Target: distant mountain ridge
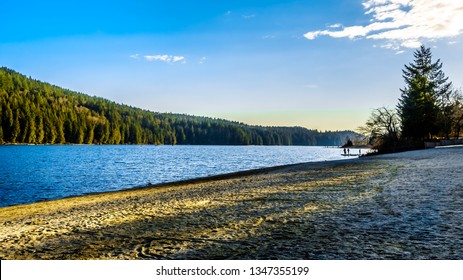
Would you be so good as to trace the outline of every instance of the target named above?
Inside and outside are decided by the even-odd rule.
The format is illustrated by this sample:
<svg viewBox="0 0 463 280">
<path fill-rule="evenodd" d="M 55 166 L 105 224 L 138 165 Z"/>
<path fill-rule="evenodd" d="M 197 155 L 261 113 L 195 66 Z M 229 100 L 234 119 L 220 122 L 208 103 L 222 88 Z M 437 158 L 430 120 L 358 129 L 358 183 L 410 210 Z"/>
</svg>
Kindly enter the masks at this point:
<svg viewBox="0 0 463 280">
<path fill-rule="evenodd" d="M 153 112 L 116 103 L 103 98 L 95 97 L 69 90 L 33 79 L 3 66 L 0 70 L 0 143 L 57 144 L 71 143 L 76 144 L 159 144 L 224 145 L 309 145 L 338 146 L 344 144 L 347 138 L 354 139 L 360 137 L 354 131 L 321 132 L 300 127 L 278 127 L 252 126 L 237 122 L 220 119 L 179 114 Z"/>
</svg>

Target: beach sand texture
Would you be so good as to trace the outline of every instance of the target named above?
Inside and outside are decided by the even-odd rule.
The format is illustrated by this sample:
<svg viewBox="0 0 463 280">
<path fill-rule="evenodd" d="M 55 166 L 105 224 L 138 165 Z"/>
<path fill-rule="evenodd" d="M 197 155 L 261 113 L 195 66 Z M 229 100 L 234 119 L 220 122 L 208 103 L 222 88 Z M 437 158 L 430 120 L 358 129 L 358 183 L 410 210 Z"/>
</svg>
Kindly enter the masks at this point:
<svg viewBox="0 0 463 280">
<path fill-rule="evenodd" d="M 463 259 L 463 146 L 393 154 L 345 161 L 301 164 L 242 173 L 233 175 L 168 185 L 155 186 L 133 190 L 91 195 L 18 206 L 0 208 L 0 259 Z"/>
</svg>

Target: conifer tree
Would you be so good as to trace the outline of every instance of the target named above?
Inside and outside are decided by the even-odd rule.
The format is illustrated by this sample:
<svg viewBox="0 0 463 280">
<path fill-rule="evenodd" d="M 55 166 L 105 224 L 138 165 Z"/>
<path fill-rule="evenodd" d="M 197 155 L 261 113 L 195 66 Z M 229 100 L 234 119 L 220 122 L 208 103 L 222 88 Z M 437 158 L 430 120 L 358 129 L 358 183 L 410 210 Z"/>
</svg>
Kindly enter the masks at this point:
<svg viewBox="0 0 463 280">
<path fill-rule="evenodd" d="M 94 97 L 64 89 L 29 78 L 5 67 L 0 67 L 0 143 L 33 143 L 40 144 L 45 143 L 132 144 L 188 144 L 233 145 L 340 145 L 347 135 L 355 137 L 353 132 L 346 131 L 321 133 L 317 131 L 298 127 L 287 128 L 283 127 L 268 127 L 252 126 L 226 120 L 169 113 L 161 114 L 118 104 L 102 98 Z"/>
<path fill-rule="evenodd" d="M 402 70 L 406 85 L 404 89 L 401 89 L 401 97 L 397 106 L 399 115 L 402 123 L 402 136 L 410 140 L 419 140 L 428 139 L 439 132 L 438 120 L 441 112 L 442 102 L 451 92 L 451 82 L 447 82 L 448 78 L 444 74 L 442 70 L 442 63 L 438 60 L 432 63 L 432 58 L 431 49 L 421 46 L 414 54 L 414 61 L 408 65 Z"/>
</svg>

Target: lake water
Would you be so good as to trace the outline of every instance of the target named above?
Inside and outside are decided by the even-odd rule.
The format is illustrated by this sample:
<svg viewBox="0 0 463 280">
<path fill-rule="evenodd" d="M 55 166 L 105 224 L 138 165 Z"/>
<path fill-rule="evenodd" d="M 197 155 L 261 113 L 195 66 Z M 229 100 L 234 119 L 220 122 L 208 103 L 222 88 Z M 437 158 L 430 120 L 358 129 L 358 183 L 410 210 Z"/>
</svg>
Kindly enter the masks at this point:
<svg viewBox="0 0 463 280">
<path fill-rule="evenodd" d="M 132 188 L 138 186 L 175 181 L 233 172 L 295 163 L 346 159 L 341 155 L 342 150 L 337 148 L 286 146 L 189 146 L 115 145 L 62 145 L 24 146 L 0 146 L 0 207 L 12 205 L 29 203 L 97 192 L 104 192 Z"/>
</svg>

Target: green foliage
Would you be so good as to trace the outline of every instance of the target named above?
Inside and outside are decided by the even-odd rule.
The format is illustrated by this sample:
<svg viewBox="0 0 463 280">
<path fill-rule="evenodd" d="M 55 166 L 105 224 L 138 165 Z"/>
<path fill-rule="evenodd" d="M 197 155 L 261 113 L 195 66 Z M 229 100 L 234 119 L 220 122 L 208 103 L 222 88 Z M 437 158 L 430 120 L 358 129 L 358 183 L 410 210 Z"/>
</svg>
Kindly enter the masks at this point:
<svg viewBox="0 0 463 280">
<path fill-rule="evenodd" d="M 463 96 L 461 92 L 452 89 L 452 84 L 444 74 L 442 70 L 442 64 L 439 59 L 433 63 L 430 48 L 421 47 L 414 54 L 414 61 L 408 65 L 402 70 L 406 86 L 402 90 L 396 112 L 384 107 L 374 110 L 365 126 L 359 128 L 359 132 L 369 138 L 369 144 L 380 152 L 392 152 L 420 148 L 424 148 L 423 141 L 427 139 L 438 138 L 459 138 L 463 127 Z"/>
<path fill-rule="evenodd" d="M 6 68 L 0 68 L 0 143 L 10 143 L 59 144 L 63 143 L 90 144 L 170 144 L 233 145 L 341 145 L 346 137 L 354 138 L 358 135 L 352 131 L 330 132 L 320 132 L 299 127 L 273 127 L 249 126 L 241 123 L 218 119 L 177 114 L 162 114 L 118 104 L 102 98 L 94 97 L 64 89 L 32 79 Z"/>
<path fill-rule="evenodd" d="M 415 60 L 403 69 L 403 75 L 406 85 L 404 89 L 401 89 L 401 98 L 399 99 L 398 110 L 402 123 L 402 136 L 409 139 L 420 140 L 432 137 L 440 132 L 442 128 L 442 123 L 440 126 L 439 121 L 445 122 L 442 117 L 449 114 L 444 109 L 446 106 L 444 101 L 448 99 L 451 94 L 451 82 L 447 82 L 448 78 L 444 74 L 442 70 L 442 63 L 438 60 L 432 63 L 432 56 L 430 48 L 426 48 L 422 45 L 414 54 Z"/>
</svg>

